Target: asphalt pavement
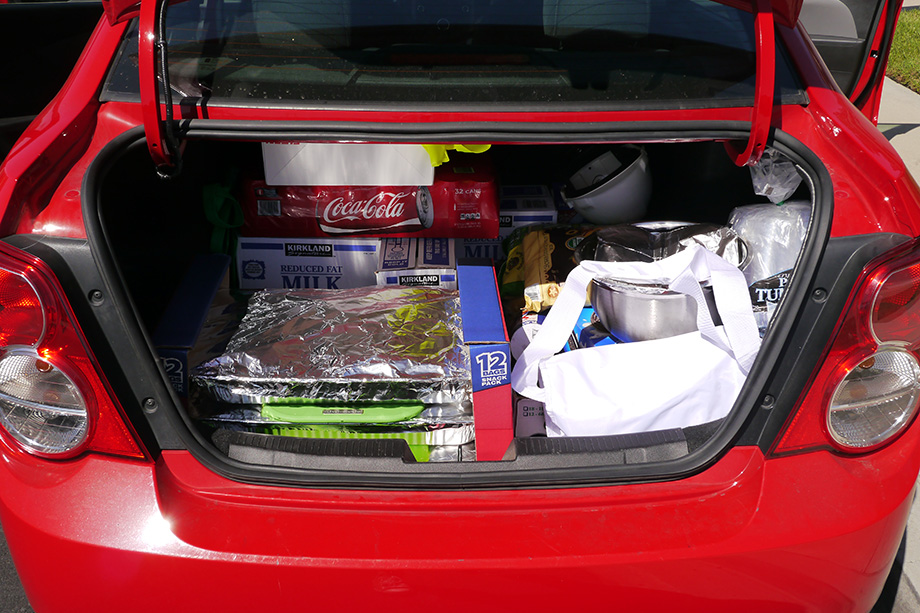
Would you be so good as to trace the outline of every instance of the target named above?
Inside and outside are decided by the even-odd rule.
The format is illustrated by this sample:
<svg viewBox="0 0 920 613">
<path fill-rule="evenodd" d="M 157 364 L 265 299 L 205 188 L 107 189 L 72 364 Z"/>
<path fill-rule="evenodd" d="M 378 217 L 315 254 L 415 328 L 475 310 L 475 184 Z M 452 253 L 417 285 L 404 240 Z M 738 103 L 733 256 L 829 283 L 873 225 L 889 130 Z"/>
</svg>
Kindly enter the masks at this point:
<svg viewBox="0 0 920 613">
<path fill-rule="evenodd" d="M 33 609 L 31 608 L 20 583 L 19 578 L 13 565 L 2 528 L 0 526 L 0 612 L 7 613 L 32 613 Z"/>
</svg>

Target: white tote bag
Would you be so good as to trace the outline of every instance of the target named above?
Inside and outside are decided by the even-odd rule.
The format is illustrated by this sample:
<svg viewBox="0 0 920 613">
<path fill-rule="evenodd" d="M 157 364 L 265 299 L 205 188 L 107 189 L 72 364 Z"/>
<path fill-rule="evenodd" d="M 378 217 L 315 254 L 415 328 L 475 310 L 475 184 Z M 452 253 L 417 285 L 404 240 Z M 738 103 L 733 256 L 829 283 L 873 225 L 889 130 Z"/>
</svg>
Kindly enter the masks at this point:
<svg viewBox="0 0 920 613">
<path fill-rule="evenodd" d="M 631 433 L 691 426 L 723 418 L 734 404 L 759 349 L 760 338 L 753 314 L 748 287 L 742 271 L 697 244 L 671 257 L 653 262 L 583 262 L 570 273 L 558 298 L 540 328 L 515 365 L 511 378 L 513 389 L 524 396 L 544 402 L 548 436 L 586 436 Z M 697 304 L 697 331 L 668 338 L 588 348 L 559 354 L 575 324 L 585 301 L 588 285 L 595 276 L 613 277 L 620 280 L 667 285 L 670 290 L 692 296 Z M 722 325 L 714 326 L 700 283 L 710 282 Z"/>
</svg>

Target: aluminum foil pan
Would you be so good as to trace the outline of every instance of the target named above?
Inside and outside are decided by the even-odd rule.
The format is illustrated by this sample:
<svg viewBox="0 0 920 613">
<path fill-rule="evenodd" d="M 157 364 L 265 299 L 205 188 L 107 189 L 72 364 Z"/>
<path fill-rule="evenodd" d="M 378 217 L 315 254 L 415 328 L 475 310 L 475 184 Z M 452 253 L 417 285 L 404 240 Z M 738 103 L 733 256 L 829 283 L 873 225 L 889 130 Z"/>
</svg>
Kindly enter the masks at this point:
<svg viewBox="0 0 920 613">
<path fill-rule="evenodd" d="M 694 244 L 698 244 L 743 270 L 750 263 L 751 256 L 746 244 L 731 228 L 714 224 L 679 222 L 670 221 L 615 225 L 600 229 L 580 243 L 575 254 L 577 260 L 649 262 L 659 260 L 675 254 Z"/>
<path fill-rule="evenodd" d="M 304 398 L 346 402 L 397 400 L 414 400 L 433 405 L 452 405 L 468 401 L 472 391 L 469 354 L 462 337 L 459 298 L 456 291 L 422 287 L 366 287 L 342 290 L 262 290 L 251 297 L 247 313 L 224 354 L 195 368 L 190 374 L 190 383 L 220 402 L 258 404 L 277 398 Z"/>
</svg>

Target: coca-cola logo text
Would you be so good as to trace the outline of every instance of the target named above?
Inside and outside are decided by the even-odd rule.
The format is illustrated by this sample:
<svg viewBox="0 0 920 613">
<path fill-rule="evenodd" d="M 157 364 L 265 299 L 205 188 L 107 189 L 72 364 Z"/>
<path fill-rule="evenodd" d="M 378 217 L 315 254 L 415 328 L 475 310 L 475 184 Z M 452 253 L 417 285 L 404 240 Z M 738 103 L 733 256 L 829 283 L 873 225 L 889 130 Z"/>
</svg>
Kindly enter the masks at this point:
<svg viewBox="0 0 920 613">
<path fill-rule="evenodd" d="M 350 201 L 341 196 L 333 199 L 325 206 L 321 217 L 324 221 L 331 224 L 347 220 L 386 220 L 403 219 L 405 210 L 405 199 L 413 195 L 413 192 L 380 192 L 365 200 L 358 199 Z"/>
</svg>

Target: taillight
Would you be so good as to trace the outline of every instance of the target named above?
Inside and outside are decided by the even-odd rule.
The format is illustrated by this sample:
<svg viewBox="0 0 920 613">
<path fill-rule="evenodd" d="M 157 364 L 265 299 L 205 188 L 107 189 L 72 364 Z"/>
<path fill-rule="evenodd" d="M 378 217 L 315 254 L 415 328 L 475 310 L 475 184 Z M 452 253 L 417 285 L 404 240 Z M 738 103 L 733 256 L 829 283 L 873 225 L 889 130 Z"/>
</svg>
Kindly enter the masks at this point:
<svg viewBox="0 0 920 613">
<path fill-rule="evenodd" d="M 875 450 L 893 441 L 913 420 L 920 404 L 920 248 L 920 240 L 914 240 L 876 259 L 865 268 L 846 305 L 828 350 L 772 451 L 776 455 L 826 448 L 851 453 L 862 453 Z"/>
<path fill-rule="evenodd" d="M 136 458 L 146 457 L 100 373 L 68 302 L 53 273 L 37 258 L 0 242 L 0 433 L 8 443 L 43 457 L 68 458 L 85 451 L 94 451 Z"/>
</svg>

